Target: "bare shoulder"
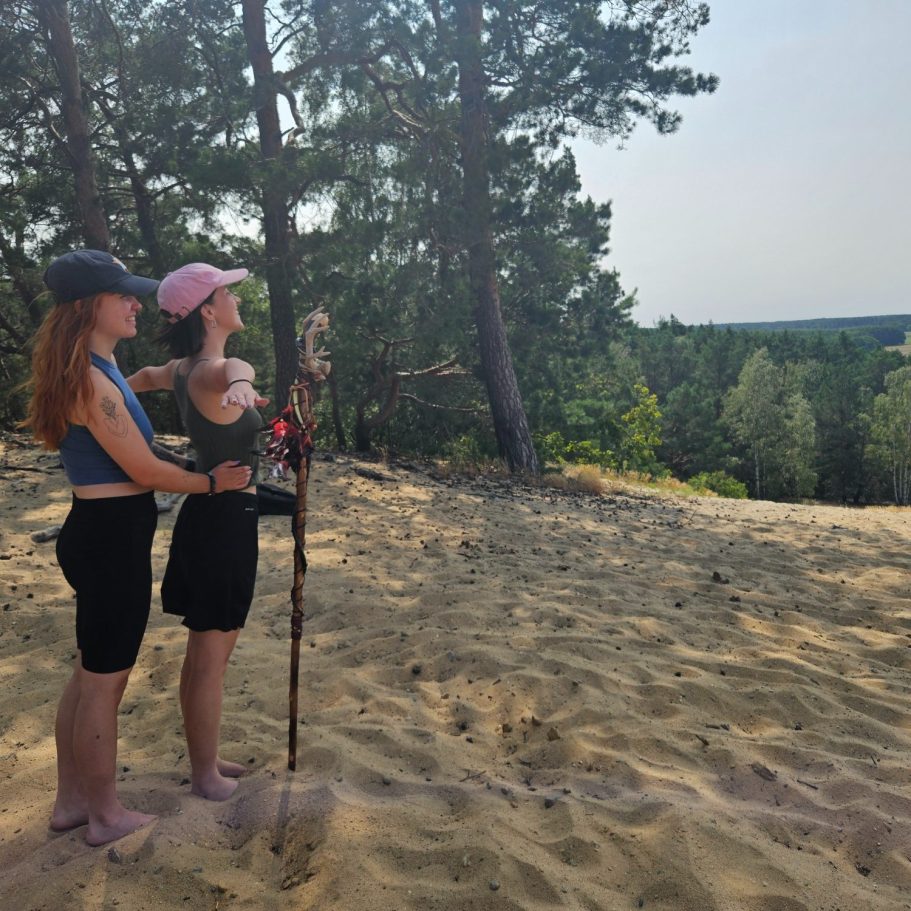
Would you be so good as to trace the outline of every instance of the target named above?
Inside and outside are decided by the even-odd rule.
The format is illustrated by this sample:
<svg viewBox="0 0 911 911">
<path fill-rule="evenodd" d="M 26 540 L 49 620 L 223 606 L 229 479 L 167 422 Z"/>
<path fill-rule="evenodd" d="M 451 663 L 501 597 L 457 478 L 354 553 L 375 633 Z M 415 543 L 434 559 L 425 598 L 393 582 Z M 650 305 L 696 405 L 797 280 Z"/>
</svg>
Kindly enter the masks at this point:
<svg viewBox="0 0 911 911">
<path fill-rule="evenodd" d="M 98 401 L 100 396 L 107 395 L 114 393 L 122 400 L 123 396 L 116 383 L 102 370 L 93 364 L 89 370 L 89 378 L 92 389 L 92 402 Z"/>
<path fill-rule="evenodd" d="M 192 377 L 196 382 L 200 382 L 207 387 L 213 387 L 217 386 L 221 377 L 223 376 L 227 359 L 223 357 L 218 357 L 201 360 L 192 372 Z"/>
</svg>

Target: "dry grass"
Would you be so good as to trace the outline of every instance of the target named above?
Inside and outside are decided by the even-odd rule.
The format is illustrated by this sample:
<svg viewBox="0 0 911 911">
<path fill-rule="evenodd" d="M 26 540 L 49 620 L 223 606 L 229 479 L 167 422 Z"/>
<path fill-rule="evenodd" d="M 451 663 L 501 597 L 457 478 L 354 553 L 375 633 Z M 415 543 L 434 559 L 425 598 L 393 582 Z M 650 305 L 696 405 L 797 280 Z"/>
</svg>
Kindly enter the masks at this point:
<svg viewBox="0 0 911 911">
<path fill-rule="evenodd" d="M 546 486 L 574 492 L 585 492 L 596 495 L 615 494 L 669 494 L 682 497 L 701 496 L 713 497 L 717 495 L 710 491 L 696 491 L 684 482 L 672 477 L 656 478 L 646 473 L 605 470 L 595 465 L 564 465 L 555 470 L 549 471 L 542 476 L 541 483 Z"/>
<path fill-rule="evenodd" d="M 606 493 L 604 477 L 600 469 L 596 466 L 575 466 L 558 472 L 554 471 L 545 472 L 540 479 L 541 486 L 572 492 L 584 492 L 597 495 Z"/>
</svg>

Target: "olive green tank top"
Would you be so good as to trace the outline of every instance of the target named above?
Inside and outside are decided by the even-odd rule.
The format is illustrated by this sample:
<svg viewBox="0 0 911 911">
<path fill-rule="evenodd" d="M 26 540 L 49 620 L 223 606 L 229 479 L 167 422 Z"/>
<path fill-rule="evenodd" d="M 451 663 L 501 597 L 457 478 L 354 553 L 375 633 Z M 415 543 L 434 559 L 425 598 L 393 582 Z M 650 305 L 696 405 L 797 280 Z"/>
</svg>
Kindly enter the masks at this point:
<svg viewBox="0 0 911 911">
<path fill-rule="evenodd" d="M 188 380 L 192 370 L 206 358 L 196 362 L 185 375 L 180 372 L 181 363 L 175 370 L 173 380 L 174 394 L 182 420 L 196 454 L 196 471 L 204 474 L 225 460 L 235 460 L 252 468 L 251 485 L 257 482 L 259 459 L 259 441 L 258 436 L 263 424 L 262 417 L 256 409 L 246 408 L 233 423 L 222 425 L 207 419 L 194 405 L 188 391 Z"/>
</svg>

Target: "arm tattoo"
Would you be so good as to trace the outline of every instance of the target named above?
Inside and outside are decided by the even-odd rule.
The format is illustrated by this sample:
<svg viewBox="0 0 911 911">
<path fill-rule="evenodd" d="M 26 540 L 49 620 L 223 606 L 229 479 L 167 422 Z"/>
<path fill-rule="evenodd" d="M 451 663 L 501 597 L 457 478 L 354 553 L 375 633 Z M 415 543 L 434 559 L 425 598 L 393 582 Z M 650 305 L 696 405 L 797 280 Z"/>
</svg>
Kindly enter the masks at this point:
<svg viewBox="0 0 911 911">
<path fill-rule="evenodd" d="M 104 416 L 104 423 L 108 430 L 115 436 L 121 438 L 126 437 L 128 430 L 128 426 L 124 416 L 118 414 L 115 403 L 109 396 L 104 396 L 101 401 L 100 406 Z"/>
</svg>

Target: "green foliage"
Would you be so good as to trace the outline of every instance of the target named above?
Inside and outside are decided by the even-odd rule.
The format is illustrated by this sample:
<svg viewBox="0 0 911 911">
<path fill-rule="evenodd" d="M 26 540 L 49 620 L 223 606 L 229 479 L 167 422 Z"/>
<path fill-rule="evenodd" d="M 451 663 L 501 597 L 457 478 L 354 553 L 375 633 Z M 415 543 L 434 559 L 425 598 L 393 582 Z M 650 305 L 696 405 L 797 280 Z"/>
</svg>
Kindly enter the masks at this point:
<svg viewBox="0 0 911 911">
<path fill-rule="evenodd" d="M 560 465 L 571 464 L 596 465 L 603 469 L 617 469 L 618 465 L 616 457 L 612 452 L 599 449 L 592 441 L 566 441 L 558 430 L 549 434 L 535 436 L 535 445 L 541 462 Z"/>
<path fill-rule="evenodd" d="M 623 425 L 623 435 L 619 454 L 620 466 L 623 471 L 632 471 L 657 475 L 663 470 L 656 460 L 655 449 L 661 442 L 661 413 L 658 407 L 657 396 L 649 391 L 645 385 L 638 383 L 634 385 L 635 404 L 621 418 Z"/>
<path fill-rule="evenodd" d="M 711 491 L 723 497 L 734 499 L 744 499 L 748 497 L 748 490 L 747 485 L 723 471 L 715 471 L 713 472 L 701 472 L 688 479 L 687 484 L 696 491 Z"/>
</svg>

